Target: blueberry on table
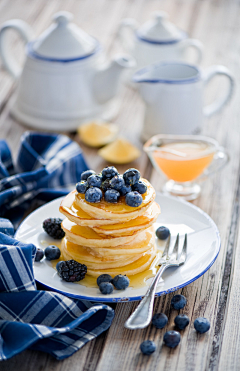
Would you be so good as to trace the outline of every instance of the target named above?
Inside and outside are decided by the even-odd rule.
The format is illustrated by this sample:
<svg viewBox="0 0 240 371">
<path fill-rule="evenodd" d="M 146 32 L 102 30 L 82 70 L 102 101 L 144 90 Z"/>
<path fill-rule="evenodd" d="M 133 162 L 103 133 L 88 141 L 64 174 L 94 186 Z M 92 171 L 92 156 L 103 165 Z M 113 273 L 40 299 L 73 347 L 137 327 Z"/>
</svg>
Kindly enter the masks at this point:
<svg viewBox="0 0 240 371">
<path fill-rule="evenodd" d="M 196 331 L 202 334 L 203 333 L 207 332 L 210 328 L 210 323 L 207 319 L 203 317 L 201 317 L 197 318 L 194 322 L 194 327 Z"/>
<path fill-rule="evenodd" d="M 117 203 L 120 197 L 120 193 L 116 190 L 112 189 L 109 189 L 105 192 L 104 197 L 105 201 L 111 203 Z"/>
<path fill-rule="evenodd" d="M 135 183 L 135 185 L 134 183 L 132 187 L 133 191 L 137 191 L 138 193 L 143 194 L 147 192 L 147 186 L 143 181 L 139 181 Z"/>
<path fill-rule="evenodd" d="M 84 172 L 81 174 L 81 180 L 87 180 L 89 176 L 96 174 L 95 171 L 91 170 L 88 170 Z"/>
<path fill-rule="evenodd" d="M 124 181 L 123 177 L 119 175 L 114 176 L 110 181 L 110 184 L 111 188 L 116 190 L 119 191 L 124 185 L 125 184 Z"/>
<path fill-rule="evenodd" d="M 126 289 L 129 285 L 129 278 L 125 275 L 120 275 L 122 274 L 115 276 L 112 281 L 112 283 L 117 290 L 122 290 Z"/>
<path fill-rule="evenodd" d="M 175 325 L 179 328 L 178 329 L 182 330 L 186 328 L 189 324 L 190 321 L 188 316 L 184 314 L 179 314 L 179 315 L 175 317 L 174 321 Z"/>
<path fill-rule="evenodd" d="M 109 167 L 105 167 L 102 171 L 102 176 L 103 182 L 105 179 L 109 179 L 109 180 L 113 178 L 114 176 L 118 175 L 118 173 L 117 169 L 113 166 L 107 166 Z"/>
<path fill-rule="evenodd" d="M 58 273 L 61 278 L 67 282 L 77 282 L 85 278 L 85 276 L 87 272 L 87 266 L 78 262 L 74 260 L 70 260 L 66 261 L 58 262 L 60 263 L 57 269 Z"/>
<path fill-rule="evenodd" d="M 102 177 L 98 175 L 92 175 L 88 177 L 87 181 L 88 187 L 95 187 L 100 188 L 102 183 Z"/>
<path fill-rule="evenodd" d="M 140 173 L 137 169 L 131 168 L 130 168 L 123 174 L 123 178 L 125 182 L 126 185 L 132 185 L 139 181 L 140 177 Z"/>
<path fill-rule="evenodd" d="M 125 197 L 125 201 L 127 205 L 133 207 L 137 207 L 141 205 L 143 200 L 141 195 L 137 192 L 136 191 L 132 191 L 132 192 L 127 193 Z"/>
<path fill-rule="evenodd" d="M 180 343 L 181 337 L 179 332 L 175 331 L 169 331 L 164 334 L 163 340 L 166 346 L 171 347 L 169 348 L 174 348 Z"/>
<path fill-rule="evenodd" d="M 168 317 L 163 313 L 158 313 L 154 315 L 152 319 L 152 323 L 156 328 L 161 329 L 165 327 L 168 322 Z"/>
<path fill-rule="evenodd" d="M 158 239 L 163 240 L 167 239 L 169 237 L 170 233 L 170 232 L 168 228 L 163 226 L 160 226 L 156 231 L 156 237 L 157 235 Z"/>
<path fill-rule="evenodd" d="M 99 286 L 101 283 L 106 282 L 110 282 L 112 281 L 112 277 L 108 274 L 101 274 L 97 279 L 97 285 Z"/>
<path fill-rule="evenodd" d="M 39 262 L 43 259 L 44 255 L 44 251 L 40 248 L 37 248 L 36 254 L 35 257 L 35 262 Z"/>
<path fill-rule="evenodd" d="M 174 309 L 178 310 L 184 308 L 187 303 L 187 299 L 182 295 L 179 294 L 174 296 L 173 297 L 171 301 L 171 304 Z"/>
<path fill-rule="evenodd" d="M 156 346 L 154 342 L 150 340 L 146 340 L 141 343 L 140 348 L 141 352 L 145 355 L 150 355 L 155 352 L 156 348 Z"/>
<path fill-rule="evenodd" d="M 55 239 L 61 239 L 65 236 L 65 232 L 63 231 L 61 227 L 62 219 L 58 218 L 49 218 L 43 221 L 43 228 L 46 233 L 51 237 Z"/>
<path fill-rule="evenodd" d="M 112 284 L 113 283 L 107 282 L 102 282 L 101 284 L 100 282 L 99 288 L 100 292 L 105 295 L 111 294 L 112 293 L 114 288 Z"/>
<path fill-rule="evenodd" d="M 112 187 L 110 185 L 110 180 L 108 179 L 106 179 L 106 180 L 102 182 L 101 189 L 105 192 Z"/>
<path fill-rule="evenodd" d="M 52 261 L 50 260 L 55 260 L 60 258 L 61 253 L 60 249 L 56 246 L 55 245 L 52 245 L 48 246 L 45 250 L 45 256 L 47 260 Z"/>
<path fill-rule="evenodd" d="M 97 203 L 101 201 L 102 197 L 102 192 L 99 188 L 93 187 L 87 190 L 85 194 L 85 200 L 88 202 L 93 203 Z"/>
<path fill-rule="evenodd" d="M 78 182 L 76 185 L 76 189 L 78 193 L 85 194 L 88 188 L 88 184 L 87 181 L 81 181 L 82 182 Z"/>
<path fill-rule="evenodd" d="M 123 185 L 121 189 L 119 191 L 122 197 L 123 196 L 124 196 L 128 193 L 132 191 L 132 189 L 130 185 L 126 186 L 128 185 Z"/>
</svg>

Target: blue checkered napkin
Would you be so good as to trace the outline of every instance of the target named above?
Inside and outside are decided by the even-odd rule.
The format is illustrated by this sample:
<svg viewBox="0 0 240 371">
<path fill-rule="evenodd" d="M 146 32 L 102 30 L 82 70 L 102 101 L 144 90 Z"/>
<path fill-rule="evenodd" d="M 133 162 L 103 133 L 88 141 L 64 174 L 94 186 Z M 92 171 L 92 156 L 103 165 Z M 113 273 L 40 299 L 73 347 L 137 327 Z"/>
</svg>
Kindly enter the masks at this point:
<svg viewBox="0 0 240 371">
<path fill-rule="evenodd" d="M 59 360 L 69 357 L 83 346 L 89 341 L 93 339 L 109 328 L 114 316 L 114 310 L 105 305 L 98 305 L 90 307 L 85 306 L 83 302 L 70 299 L 60 294 L 51 292 L 37 291 L 29 291 L 22 293 L 0 293 L 0 360 L 8 359 L 26 349 L 29 348 L 42 351 L 49 353 Z"/>
<path fill-rule="evenodd" d="M 0 140 L 0 216 L 10 219 L 15 224 L 22 216 L 29 204 L 34 198 L 39 198 L 47 201 L 66 194 L 69 192 L 69 187 L 71 187 L 79 181 L 81 173 L 88 169 L 81 150 L 77 143 L 71 140 L 66 136 L 62 135 L 27 132 L 21 137 L 21 142 L 16 165 L 15 167 L 12 160 L 11 153 L 5 141 Z"/>
</svg>

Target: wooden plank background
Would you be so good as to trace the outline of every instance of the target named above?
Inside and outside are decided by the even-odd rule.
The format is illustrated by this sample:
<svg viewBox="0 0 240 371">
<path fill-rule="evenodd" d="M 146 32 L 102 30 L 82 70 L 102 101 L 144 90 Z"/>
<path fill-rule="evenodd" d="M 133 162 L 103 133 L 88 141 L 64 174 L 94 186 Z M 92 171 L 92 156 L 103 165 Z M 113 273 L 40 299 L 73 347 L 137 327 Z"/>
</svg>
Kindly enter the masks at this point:
<svg viewBox="0 0 240 371">
<path fill-rule="evenodd" d="M 182 312 L 186 313 L 191 319 L 191 325 L 181 332 L 182 340 L 177 349 L 171 350 L 164 346 L 162 341 L 165 330 L 157 330 L 152 326 L 142 330 L 132 331 L 125 329 L 123 325 L 137 303 L 116 304 L 116 316 L 110 329 L 68 359 L 60 362 L 45 354 L 34 351 L 26 351 L 8 361 L 0 363 L 0 371 L 38 371 L 42 370 L 63 371 L 83 370 L 90 371 L 150 370 L 167 371 L 240 370 L 240 333 L 239 329 L 240 317 L 240 243 L 238 234 L 240 206 L 240 171 L 239 167 L 240 149 L 240 94 L 239 90 L 240 72 L 240 3 L 236 0 L 80 0 L 0 0 L 0 23 L 13 18 L 21 18 L 32 26 L 37 36 L 50 24 L 51 16 L 58 10 L 68 10 L 74 13 L 75 22 L 92 35 L 99 39 L 110 56 L 122 50 L 116 38 L 117 28 L 121 19 L 125 17 L 134 17 L 141 23 L 147 20 L 154 10 L 163 10 L 168 12 L 171 21 L 188 32 L 191 37 L 197 38 L 205 44 L 202 68 L 215 64 L 223 64 L 230 69 L 236 80 L 236 86 L 233 100 L 223 112 L 205 121 L 202 132 L 217 139 L 230 153 L 231 161 L 224 171 L 204 183 L 201 197 L 194 203 L 210 215 L 219 227 L 222 241 L 222 247 L 217 261 L 206 274 L 188 286 L 178 291 L 187 297 L 188 303 Z M 138 94 L 129 87 L 123 87 L 121 93 L 121 110 L 115 121 L 119 126 L 121 134 L 141 148 L 140 135 L 143 118 L 144 107 Z M 0 137 L 7 140 L 16 157 L 20 136 L 27 128 L 16 122 L 9 114 L 11 99 L 15 86 L 10 76 L 1 67 L 0 74 Z M 133 163 L 152 183 L 157 190 L 161 189 L 163 179 L 153 171 L 144 153 L 141 158 Z M 169 317 L 168 330 L 173 328 L 173 320 L 178 313 L 169 307 L 172 294 L 156 299 L 155 312 L 164 311 Z M 206 335 L 198 335 L 193 328 L 193 320 L 199 316 L 205 316 L 211 321 L 211 329 Z M 105 166 L 105 162 L 92 150 L 81 144 L 90 167 L 99 170 Z M 157 351 L 150 357 L 143 356 L 139 350 L 140 343 L 146 339 L 153 339 L 157 345 Z M 9 37 L 13 53 L 23 62 L 24 57 L 22 44 L 13 32 Z M 226 83 L 220 78 L 208 87 L 207 100 L 214 99 Z M 70 135 L 78 141 L 76 134 Z M 124 171 L 127 167 L 122 167 L 119 171 Z"/>
</svg>

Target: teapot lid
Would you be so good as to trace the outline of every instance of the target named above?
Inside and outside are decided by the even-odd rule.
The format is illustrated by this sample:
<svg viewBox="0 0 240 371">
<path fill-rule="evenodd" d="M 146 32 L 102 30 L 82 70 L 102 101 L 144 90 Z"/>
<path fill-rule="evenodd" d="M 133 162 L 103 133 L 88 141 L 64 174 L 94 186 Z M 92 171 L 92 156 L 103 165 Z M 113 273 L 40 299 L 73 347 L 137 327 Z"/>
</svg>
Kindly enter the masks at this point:
<svg viewBox="0 0 240 371">
<path fill-rule="evenodd" d="M 70 22 L 74 18 L 72 14 L 66 11 L 57 12 L 53 17 L 54 23 L 41 34 L 37 40 L 32 43 L 32 50 L 35 55 L 43 59 L 48 59 L 59 61 L 67 61 L 75 59 L 84 58 L 91 55 L 95 52 L 98 45 L 98 41 L 89 35 L 75 24 Z"/>
<path fill-rule="evenodd" d="M 163 44 L 174 43 L 179 41 L 187 37 L 187 34 L 183 31 L 179 29 L 172 23 L 168 21 L 168 14 L 164 12 L 155 12 L 153 19 L 149 20 L 142 26 L 138 29 L 137 34 L 138 38 L 144 41 L 156 44 Z"/>
</svg>

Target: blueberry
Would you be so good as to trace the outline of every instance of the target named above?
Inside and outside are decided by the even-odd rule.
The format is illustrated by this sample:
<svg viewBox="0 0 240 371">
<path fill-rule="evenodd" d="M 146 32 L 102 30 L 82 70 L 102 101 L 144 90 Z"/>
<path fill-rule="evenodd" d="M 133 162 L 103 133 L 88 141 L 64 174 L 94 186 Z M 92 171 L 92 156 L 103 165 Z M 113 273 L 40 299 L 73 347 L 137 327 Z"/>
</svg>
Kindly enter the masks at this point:
<svg viewBox="0 0 240 371">
<path fill-rule="evenodd" d="M 147 186 L 143 181 L 140 181 L 136 182 L 134 185 L 133 183 L 132 189 L 133 191 L 137 191 L 138 193 L 143 194 L 147 192 Z"/>
<path fill-rule="evenodd" d="M 105 167 L 102 171 L 102 176 L 103 182 L 105 179 L 109 179 L 109 180 L 113 178 L 114 176 L 118 175 L 118 173 L 117 169 L 113 166 L 107 166 L 109 167 Z"/>
<path fill-rule="evenodd" d="M 110 180 L 110 184 L 111 188 L 116 190 L 119 191 L 124 185 L 124 181 L 122 176 L 118 175 L 116 176 L 115 176 Z"/>
<path fill-rule="evenodd" d="M 130 185 L 129 186 L 125 185 L 123 185 L 123 186 L 119 191 L 122 197 L 123 196 L 124 196 L 128 193 L 132 191 L 132 189 Z"/>
<path fill-rule="evenodd" d="M 120 193 L 116 190 L 112 189 L 109 189 L 105 192 L 104 197 L 105 201 L 111 203 L 117 203 L 120 197 Z"/>
<path fill-rule="evenodd" d="M 179 315 L 175 317 L 174 322 L 177 327 L 181 330 L 185 329 L 189 324 L 190 321 L 188 316 L 184 314 L 179 314 Z"/>
<path fill-rule="evenodd" d="M 114 286 L 117 290 L 122 290 L 126 289 L 129 285 L 129 278 L 125 275 L 120 275 L 122 274 L 115 276 L 112 281 L 112 282 Z"/>
<path fill-rule="evenodd" d="M 48 246 L 45 250 L 45 256 L 47 260 L 55 260 L 60 258 L 61 253 L 60 249 L 56 246 L 55 245 L 52 245 Z"/>
<path fill-rule="evenodd" d="M 84 180 L 82 181 L 77 183 L 76 185 L 76 189 L 78 193 L 85 194 L 88 188 L 88 184 L 86 180 L 85 182 Z"/>
<path fill-rule="evenodd" d="M 112 283 L 108 282 L 102 282 L 101 284 L 100 282 L 99 288 L 101 293 L 105 295 L 110 294 L 113 292 L 114 287 L 113 287 Z"/>
<path fill-rule="evenodd" d="M 167 239 L 169 237 L 170 233 L 169 229 L 163 226 L 160 226 L 156 231 L 156 237 L 157 235 L 158 239 L 163 240 Z"/>
<path fill-rule="evenodd" d="M 97 285 L 99 286 L 101 283 L 106 282 L 110 282 L 112 281 L 112 277 L 108 274 L 101 274 L 97 279 Z"/>
<path fill-rule="evenodd" d="M 164 334 L 163 340 L 165 343 L 165 345 L 171 348 L 175 348 L 179 343 L 181 339 L 180 333 L 176 331 L 169 331 Z"/>
<path fill-rule="evenodd" d="M 44 256 L 44 252 L 41 248 L 37 248 L 36 254 L 35 257 L 35 262 L 40 262 L 40 260 L 42 260 Z"/>
<path fill-rule="evenodd" d="M 57 272 L 60 272 L 61 267 L 65 265 L 65 262 L 64 261 L 60 261 L 56 264 L 56 268 Z"/>
<path fill-rule="evenodd" d="M 125 201 L 127 205 L 133 207 L 137 207 L 141 205 L 143 200 L 141 195 L 137 192 L 135 191 L 133 191 L 126 194 Z"/>
<path fill-rule="evenodd" d="M 81 180 L 87 180 L 89 176 L 96 174 L 94 173 L 96 172 L 92 170 L 88 170 L 84 172 L 81 174 Z"/>
<path fill-rule="evenodd" d="M 105 192 L 112 187 L 110 185 L 110 180 L 109 179 L 105 179 L 107 180 L 103 181 L 101 187 L 104 192 Z"/>
<path fill-rule="evenodd" d="M 196 331 L 200 333 L 204 333 L 208 331 L 210 328 L 210 323 L 207 319 L 203 317 L 201 317 L 197 318 L 194 322 L 194 327 Z"/>
<path fill-rule="evenodd" d="M 102 183 L 102 177 L 98 175 L 90 175 L 87 180 L 88 187 L 95 187 L 100 188 Z"/>
<path fill-rule="evenodd" d="M 146 340 L 141 343 L 140 348 L 141 352 L 146 355 L 150 355 L 155 352 L 156 348 L 156 346 L 154 342 L 150 340 Z"/>
<path fill-rule="evenodd" d="M 171 301 L 171 304 L 174 309 L 178 310 L 184 308 L 187 303 L 187 299 L 182 295 L 179 294 L 174 296 L 173 297 Z"/>
<path fill-rule="evenodd" d="M 92 203 L 97 203 L 101 201 L 102 197 L 102 192 L 99 188 L 93 187 L 91 188 L 90 188 L 86 191 L 85 196 L 86 201 Z"/>
<path fill-rule="evenodd" d="M 126 185 L 132 185 L 139 181 L 140 177 L 140 173 L 137 169 L 131 168 L 130 168 L 123 174 L 123 178 L 125 182 Z"/>
<path fill-rule="evenodd" d="M 163 313 L 158 313 L 154 315 L 152 319 L 152 323 L 156 328 L 161 329 L 165 327 L 168 322 L 168 317 Z"/>
</svg>

